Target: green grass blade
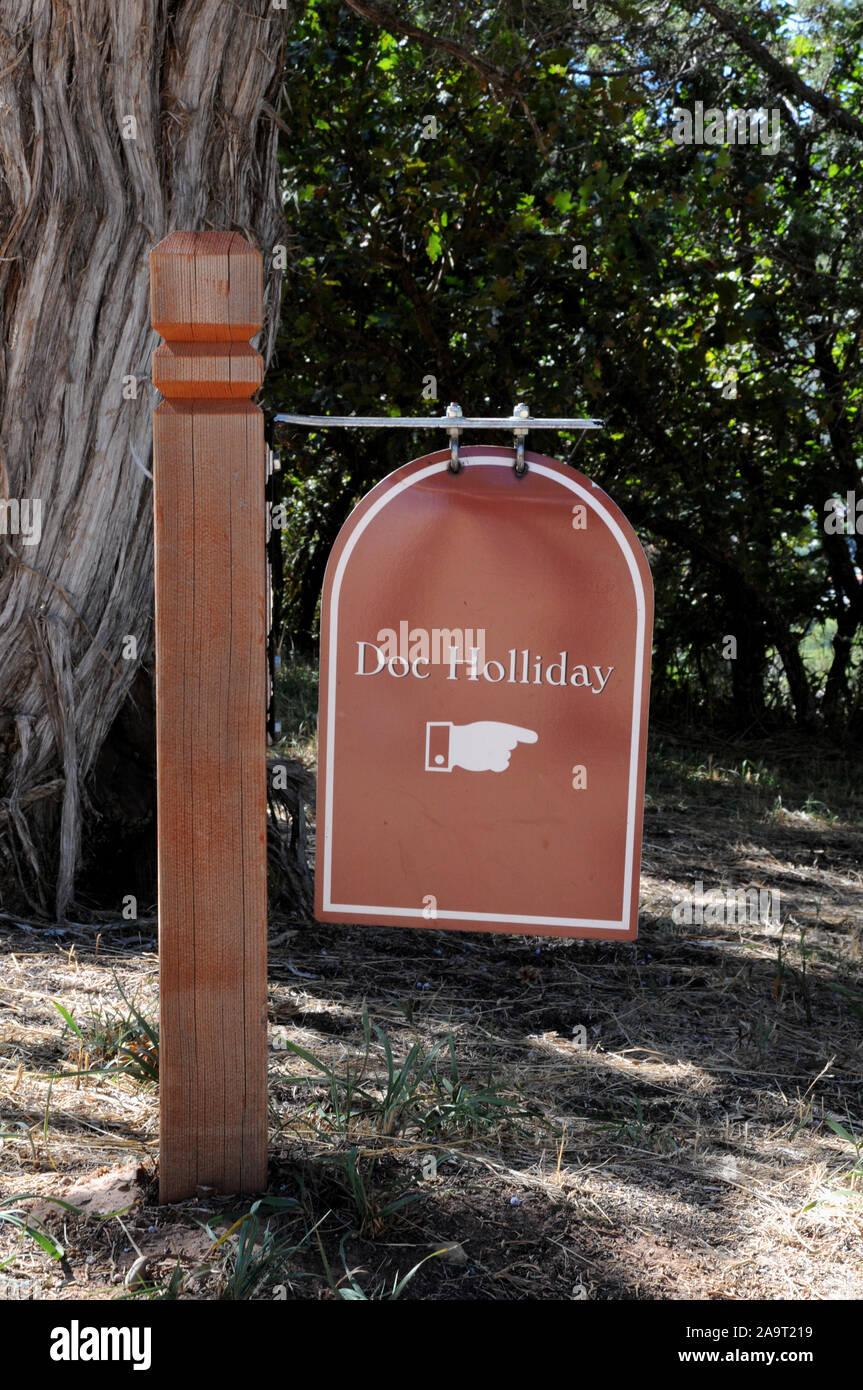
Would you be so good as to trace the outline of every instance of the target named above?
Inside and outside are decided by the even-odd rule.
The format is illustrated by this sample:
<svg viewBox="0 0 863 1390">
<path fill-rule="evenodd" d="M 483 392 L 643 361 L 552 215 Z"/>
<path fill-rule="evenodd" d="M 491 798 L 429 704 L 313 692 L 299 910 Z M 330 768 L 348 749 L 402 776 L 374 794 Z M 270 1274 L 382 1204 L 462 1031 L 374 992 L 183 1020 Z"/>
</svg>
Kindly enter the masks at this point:
<svg viewBox="0 0 863 1390">
<path fill-rule="evenodd" d="M 78 1038 L 83 1040 L 83 1033 L 79 1026 L 75 1021 L 70 1011 L 55 999 L 50 1000 L 53 1005 L 63 1018 L 67 1026 Z"/>
</svg>

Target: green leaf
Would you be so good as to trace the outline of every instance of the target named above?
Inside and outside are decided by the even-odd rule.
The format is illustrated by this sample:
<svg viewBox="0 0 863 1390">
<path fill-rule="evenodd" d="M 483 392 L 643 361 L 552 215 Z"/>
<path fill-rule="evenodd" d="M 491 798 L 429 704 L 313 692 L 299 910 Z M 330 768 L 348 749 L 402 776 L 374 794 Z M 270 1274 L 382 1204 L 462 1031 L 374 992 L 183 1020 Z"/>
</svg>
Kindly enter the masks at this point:
<svg viewBox="0 0 863 1390">
<path fill-rule="evenodd" d="M 53 999 L 51 1001 L 55 1008 L 60 1013 L 69 1029 L 80 1039 L 83 1039 L 83 1034 L 70 1012 L 61 1004 L 57 1000 Z"/>
<path fill-rule="evenodd" d="M 826 1122 L 829 1128 L 838 1136 L 847 1142 L 856 1149 L 861 1143 L 861 1139 L 855 1139 L 843 1125 L 834 1119 L 827 1117 Z"/>
</svg>

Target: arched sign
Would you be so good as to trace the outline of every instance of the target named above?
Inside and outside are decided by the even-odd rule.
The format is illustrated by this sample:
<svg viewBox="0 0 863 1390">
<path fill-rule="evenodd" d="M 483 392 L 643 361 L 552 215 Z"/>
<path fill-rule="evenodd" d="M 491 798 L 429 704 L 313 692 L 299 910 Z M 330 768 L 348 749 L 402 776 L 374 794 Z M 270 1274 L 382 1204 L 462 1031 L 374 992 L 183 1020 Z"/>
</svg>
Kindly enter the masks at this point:
<svg viewBox="0 0 863 1390">
<path fill-rule="evenodd" d="M 342 528 L 328 563 L 322 600 L 316 913 L 318 920 L 630 940 L 636 936 L 653 602 L 649 566 L 636 535 L 616 505 L 589 479 L 551 458 L 526 451 L 527 472 L 516 476 L 513 448 L 462 447 L 463 470 L 451 473 L 449 449 L 416 460 L 390 474 L 363 499 Z"/>
</svg>

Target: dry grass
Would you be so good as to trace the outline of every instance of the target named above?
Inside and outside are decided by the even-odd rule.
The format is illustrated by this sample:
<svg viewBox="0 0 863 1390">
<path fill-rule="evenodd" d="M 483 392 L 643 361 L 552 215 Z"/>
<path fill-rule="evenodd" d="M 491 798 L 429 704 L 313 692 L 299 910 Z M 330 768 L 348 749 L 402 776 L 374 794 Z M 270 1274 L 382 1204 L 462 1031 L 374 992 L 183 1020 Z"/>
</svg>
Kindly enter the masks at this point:
<svg viewBox="0 0 863 1390">
<path fill-rule="evenodd" d="M 368 1296 L 377 1296 L 433 1249 L 450 1248 L 421 1267 L 401 1296 L 431 1299 L 620 1298 L 658 1299 L 853 1298 L 863 1295 L 863 1194 L 852 1148 L 829 1123 L 860 1133 L 863 899 L 859 778 L 821 780 L 815 798 L 796 786 L 813 781 L 777 747 L 746 766 L 733 748 L 699 764 L 667 741 L 653 760 L 645 828 L 640 939 L 634 946 L 467 934 L 273 923 L 270 967 L 271 1193 L 298 1199 L 297 1211 L 274 1217 L 274 1229 L 298 1236 L 319 1219 L 319 1233 L 277 1270 L 289 1297 L 329 1297 L 348 1267 Z M 154 923 L 70 926 L 52 935 L 1 918 L 0 1096 L 2 1192 L 58 1195 L 86 1210 L 80 1217 L 36 1211 L 63 1238 L 65 1261 L 54 1263 L 31 1242 L 0 1234 L 15 1261 L 0 1274 L 0 1297 L 117 1297 L 129 1266 L 146 1255 L 150 1285 L 164 1289 L 177 1262 L 186 1275 L 182 1297 L 225 1297 L 229 1277 L 202 1224 L 249 1210 L 250 1201 L 200 1199 L 165 1209 L 154 1206 L 157 1121 L 155 1090 L 128 1077 L 45 1077 L 81 1066 L 80 1048 L 50 1000 L 56 998 L 79 1020 L 121 1004 L 113 974 L 144 1014 L 157 1008 Z M 368 1093 L 385 1070 L 380 1039 L 363 1042 L 363 1001 L 401 1059 L 415 1042 L 427 1050 L 453 1036 L 460 1078 L 475 1092 L 492 1076 L 519 1109 L 491 1116 L 487 1126 L 430 1138 L 421 1124 L 431 1102 L 427 1085 L 388 1127 L 368 1098 L 348 1126 L 338 1122 L 324 1076 L 283 1047 L 290 1040 L 342 1073 L 363 1068 Z M 761 886 L 782 891 L 782 924 L 678 926 L 670 918 L 673 895 L 698 879 L 708 888 Z M 353 1144 L 368 1200 L 362 1215 L 344 1174 Z M 417 1199 L 392 1214 L 386 1205 L 404 1191 Z M 272 1272 L 258 1283 L 256 1297 L 274 1297 Z"/>
</svg>

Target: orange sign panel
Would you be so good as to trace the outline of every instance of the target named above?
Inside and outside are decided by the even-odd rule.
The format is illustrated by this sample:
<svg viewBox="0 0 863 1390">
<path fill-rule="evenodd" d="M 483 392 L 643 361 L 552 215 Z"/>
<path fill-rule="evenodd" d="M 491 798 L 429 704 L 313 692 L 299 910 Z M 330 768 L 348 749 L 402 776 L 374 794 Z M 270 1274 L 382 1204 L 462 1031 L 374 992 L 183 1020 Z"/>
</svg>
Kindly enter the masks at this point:
<svg viewBox="0 0 863 1390">
<path fill-rule="evenodd" d="M 630 940 L 636 936 L 653 599 L 649 566 L 634 532 L 616 505 L 588 478 L 552 459 L 527 451 L 527 473 L 516 476 L 513 449 L 474 446 L 460 449 L 463 471 L 451 473 L 448 449 L 408 463 L 381 482 L 358 505 L 338 535 L 327 569 L 322 601 L 316 912 L 318 920 Z"/>
</svg>

